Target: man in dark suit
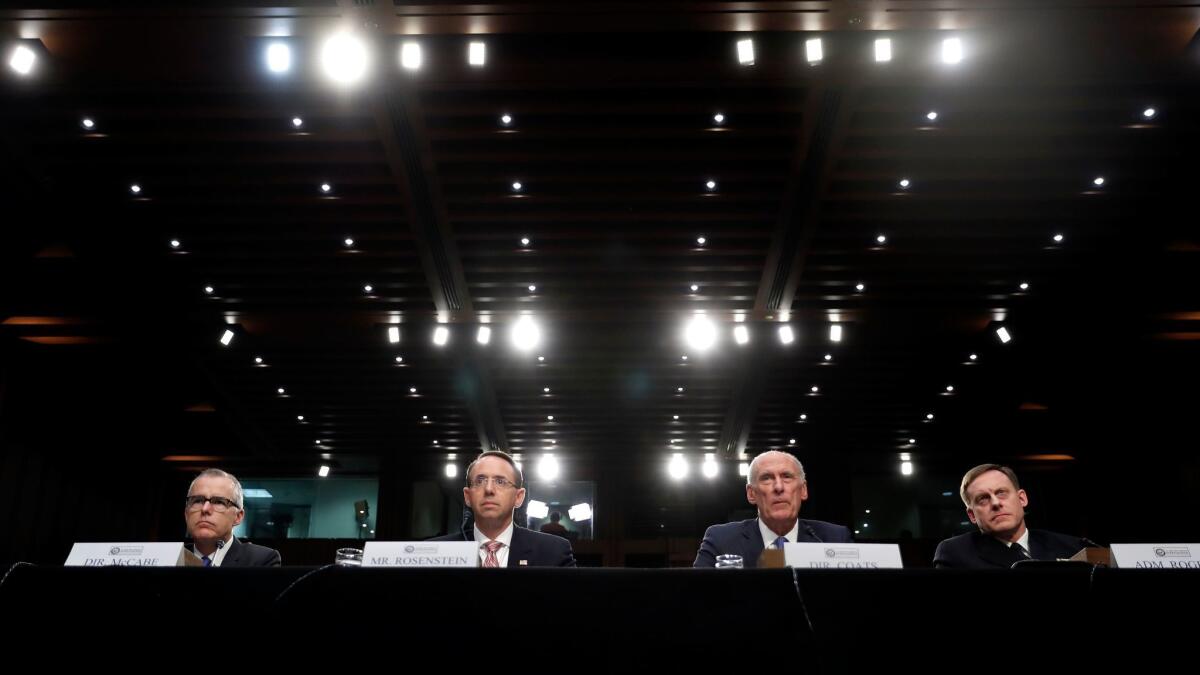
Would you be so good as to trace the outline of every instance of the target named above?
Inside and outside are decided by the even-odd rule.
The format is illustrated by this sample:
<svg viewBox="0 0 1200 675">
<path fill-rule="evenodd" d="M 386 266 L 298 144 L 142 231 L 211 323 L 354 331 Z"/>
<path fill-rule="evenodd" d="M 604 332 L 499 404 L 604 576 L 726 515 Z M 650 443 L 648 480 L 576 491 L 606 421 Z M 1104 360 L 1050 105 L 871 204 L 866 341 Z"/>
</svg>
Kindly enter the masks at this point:
<svg viewBox="0 0 1200 675">
<path fill-rule="evenodd" d="M 710 526 L 705 533 L 693 567 L 714 567 L 716 556 L 726 554 L 741 555 L 745 567 L 755 567 L 764 548 L 781 548 L 788 542 L 849 543 L 853 541 L 848 528 L 826 522 L 798 519 L 802 502 L 809 497 L 804 470 L 798 459 L 789 453 L 778 451 L 769 451 L 756 456 L 749 467 L 746 490 L 747 500 L 758 508 L 758 518 Z"/>
<path fill-rule="evenodd" d="M 935 567 L 976 569 L 1007 568 L 1023 560 L 1052 560 L 1071 557 L 1088 545 L 1085 539 L 1043 530 L 1033 530 L 1026 527 L 1024 510 L 1029 502 L 1026 492 L 1020 488 L 1016 473 L 1010 468 L 996 464 L 984 464 L 973 468 L 965 474 L 960 487 L 960 496 L 965 504 L 968 517 L 980 530 L 946 539 L 938 545 L 934 558 Z"/>
<path fill-rule="evenodd" d="M 232 530 L 244 520 L 243 492 L 240 482 L 231 474 L 219 469 L 206 469 L 193 480 L 189 488 L 184 513 L 189 535 L 193 538 L 192 551 L 205 567 L 236 567 L 281 566 L 280 554 L 276 550 L 242 541 L 233 536 Z"/>
<path fill-rule="evenodd" d="M 526 495 L 522 473 L 510 455 L 499 451 L 482 452 L 469 466 L 466 475 L 467 484 L 463 491 L 464 501 L 474 514 L 473 536 L 467 537 L 466 530 L 435 538 L 431 541 L 474 541 L 479 547 L 479 566 L 484 567 L 572 567 L 576 565 L 571 545 L 567 539 L 514 526 L 513 511 L 522 505 Z"/>
</svg>

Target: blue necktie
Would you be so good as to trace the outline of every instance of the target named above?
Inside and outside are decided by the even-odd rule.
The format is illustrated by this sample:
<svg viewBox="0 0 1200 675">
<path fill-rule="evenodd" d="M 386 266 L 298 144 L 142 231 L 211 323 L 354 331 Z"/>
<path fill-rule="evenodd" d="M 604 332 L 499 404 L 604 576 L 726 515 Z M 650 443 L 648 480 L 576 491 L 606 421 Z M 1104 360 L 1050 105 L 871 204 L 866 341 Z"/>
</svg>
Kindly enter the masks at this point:
<svg viewBox="0 0 1200 675">
<path fill-rule="evenodd" d="M 212 565 L 212 561 L 207 555 L 202 557 L 202 563 L 205 568 L 209 567 Z"/>
<path fill-rule="evenodd" d="M 774 548 L 781 550 L 784 548 L 784 544 L 788 542 L 788 539 L 784 536 L 779 536 L 772 544 Z"/>
</svg>

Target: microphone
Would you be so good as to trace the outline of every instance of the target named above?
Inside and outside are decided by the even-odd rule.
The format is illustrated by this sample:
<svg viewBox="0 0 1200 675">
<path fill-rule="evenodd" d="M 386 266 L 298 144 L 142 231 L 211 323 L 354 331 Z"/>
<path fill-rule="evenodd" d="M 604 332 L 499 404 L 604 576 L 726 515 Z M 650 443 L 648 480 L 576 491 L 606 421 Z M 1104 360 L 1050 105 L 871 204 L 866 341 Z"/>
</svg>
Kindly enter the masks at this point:
<svg viewBox="0 0 1200 675">
<path fill-rule="evenodd" d="M 468 507 L 464 507 L 463 516 L 460 525 L 460 532 L 463 538 L 463 541 L 473 541 L 473 536 L 468 538 L 468 532 L 467 527 L 469 523 L 473 523 L 473 511 Z"/>
<path fill-rule="evenodd" d="M 824 543 L 822 539 L 817 535 L 815 531 L 810 525 L 804 523 L 804 528 L 807 533 L 814 539 L 819 543 Z"/>
</svg>

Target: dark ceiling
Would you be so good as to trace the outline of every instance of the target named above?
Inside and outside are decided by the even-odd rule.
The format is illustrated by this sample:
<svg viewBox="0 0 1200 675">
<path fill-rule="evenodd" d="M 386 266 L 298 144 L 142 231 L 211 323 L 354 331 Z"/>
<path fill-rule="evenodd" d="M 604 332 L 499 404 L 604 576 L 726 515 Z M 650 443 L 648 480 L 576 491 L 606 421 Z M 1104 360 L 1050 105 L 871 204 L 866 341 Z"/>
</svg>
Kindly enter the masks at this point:
<svg viewBox="0 0 1200 675">
<path fill-rule="evenodd" d="M 850 470 L 894 471 L 900 451 L 958 471 L 977 454 L 1052 465 L 1110 452 L 1096 442 L 1164 421 L 1182 430 L 1196 391 L 1175 386 L 1196 372 L 1198 231 L 1191 202 L 1197 177 L 1197 10 L 1181 2 L 917 2 L 431 3 L 184 3 L 176 9 L 110 9 L 70 2 L 0 12 L 6 64 L 0 82 L 4 236 L 0 331 L 11 354 L 54 366 L 42 402 L 88 380 L 96 405 L 137 410 L 143 451 L 160 457 L 199 456 L 305 473 L 321 461 L 352 469 L 396 454 L 430 464 L 490 447 L 592 462 L 713 453 L 729 459 L 787 445 Z M 334 86 L 315 63 L 322 41 L 340 26 L 369 40 L 374 68 L 358 86 Z M 682 341 L 683 324 L 701 310 L 718 327 L 719 344 L 703 353 Z M 508 330 L 524 312 L 541 324 L 542 344 L 528 353 L 511 348 Z M 297 63 L 282 77 L 262 67 L 268 36 L 284 36 Z M 401 69 L 396 53 L 405 38 L 420 41 L 425 62 L 417 72 Z M 24 78 L 6 66 L 16 44 L 30 45 L 39 60 Z M 939 62 L 941 40 L 960 36 L 966 55 L 956 66 Z M 466 63 L 469 40 L 487 42 L 486 66 Z M 874 63 L 872 40 L 891 37 L 894 59 Z M 755 64 L 739 65 L 735 43 L 755 40 Z M 824 60 L 806 64 L 805 40 L 821 37 Z M 750 344 L 736 345 L 731 330 L 743 320 Z M 437 325 L 450 328 L 447 346 L 431 343 Z M 475 342 L 480 324 L 494 328 L 488 346 Z M 1003 346 L 993 332 L 1002 325 L 1015 337 Z M 796 334 L 789 346 L 776 337 L 785 324 Z"/>
</svg>

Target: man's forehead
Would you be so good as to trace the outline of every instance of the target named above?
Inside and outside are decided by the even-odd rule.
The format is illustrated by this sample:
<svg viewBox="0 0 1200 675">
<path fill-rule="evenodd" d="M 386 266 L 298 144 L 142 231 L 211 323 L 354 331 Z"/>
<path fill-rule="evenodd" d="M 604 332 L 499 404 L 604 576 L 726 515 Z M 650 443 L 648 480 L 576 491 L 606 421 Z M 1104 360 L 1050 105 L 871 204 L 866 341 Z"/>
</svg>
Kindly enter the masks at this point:
<svg viewBox="0 0 1200 675">
<path fill-rule="evenodd" d="M 476 462 L 473 471 L 471 478 L 473 478 L 486 473 L 499 474 L 515 480 L 516 476 L 515 468 L 503 459 L 493 456 L 488 456 Z"/>
<path fill-rule="evenodd" d="M 204 492 L 211 496 L 216 493 L 232 494 L 233 490 L 232 481 L 226 478 L 217 476 L 205 476 L 196 480 L 192 492 L 194 494 Z"/>
<path fill-rule="evenodd" d="M 975 478 L 967 487 L 967 492 L 969 496 L 977 492 L 1013 487 L 1011 480 L 1002 472 L 995 470 L 990 470 Z"/>
<path fill-rule="evenodd" d="M 759 474 L 766 472 L 779 472 L 796 473 L 796 463 L 785 457 L 776 457 L 763 458 L 758 469 Z"/>
</svg>

